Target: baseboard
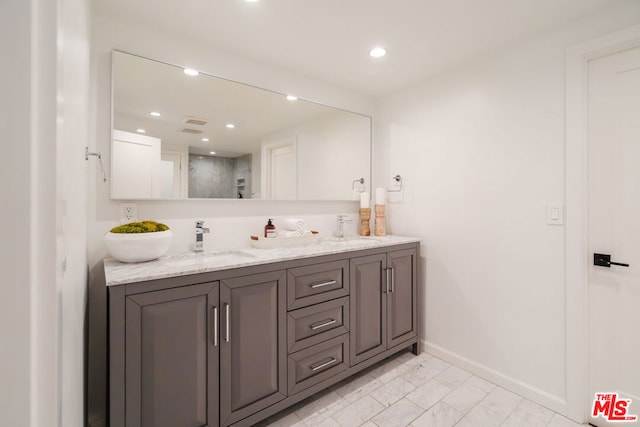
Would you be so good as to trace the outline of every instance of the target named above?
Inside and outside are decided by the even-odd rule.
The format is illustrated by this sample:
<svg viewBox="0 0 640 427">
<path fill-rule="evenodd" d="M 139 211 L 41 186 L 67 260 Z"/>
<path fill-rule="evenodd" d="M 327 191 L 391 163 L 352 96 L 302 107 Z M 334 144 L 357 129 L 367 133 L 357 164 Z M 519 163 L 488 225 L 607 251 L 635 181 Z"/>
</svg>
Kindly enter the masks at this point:
<svg viewBox="0 0 640 427">
<path fill-rule="evenodd" d="M 425 340 L 422 340 L 422 350 L 445 361 L 506 389 L 522 396 L 554 411 L 566 416 L 568 411 L 566 399 L 551 394 L 522 381 L 518 380 L 493 369 L 466 358 Z"/>
</svg>

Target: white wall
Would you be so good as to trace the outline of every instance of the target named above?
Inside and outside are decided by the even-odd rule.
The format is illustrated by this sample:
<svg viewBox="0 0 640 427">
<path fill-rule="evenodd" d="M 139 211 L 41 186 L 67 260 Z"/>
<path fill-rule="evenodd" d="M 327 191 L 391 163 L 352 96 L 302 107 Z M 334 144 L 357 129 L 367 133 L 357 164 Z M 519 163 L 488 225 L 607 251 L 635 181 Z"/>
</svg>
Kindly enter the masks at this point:
<svg viewBox="0 0 640 427">
<path fill-rule="evenodd" d="M 110 87 L 111 76 L 110 57 L 113 48 L 175 64 L 187 64 L 213 74 L 284 93 L 296 93 L 301 97 L 363 114 L 372 114 L 373 102 L 369 99 L 359 95 L 298 76 L 284 70 L 249 61 L 192 40 L 185 39 L 179 34 L 158 34 L 154 29 L 146 28 L 101 14 L 92 16 L 92 80 L 94 133 L 91 137 L 92 146 L 103 154 L 105 169 L 109 169 L 109 140 L 111 124 Z M 216 230 L 206 238 L 216 247 L 242 246 L 247 244 L 248 235 L 258 233 L 268 218 L 278 216 L 326 215 L 326 219 L 335 217 L 336 213 L 357 212 L 357 204 L 352 202 L 327 203 L 305 202 L 284 202 L 221 200 L 172 201 L 140 202 L 138 208 L 140 219 L 151 218 L 173 224 L 184 232 L 177 233 L 171 252 L 187 247 L 193 238 L 191 227 L 194 220 L 203 219 Z M 102 184 L 98 168 L 90 170 L 89 203 L 89 263 L 92 268 L 107 254 L 102 240 L 102 234 L 119 221 L 119 201 L 110 201 L 108 184 Z M 234 229 L 234 235 L 223 231 Z"/>
<path fill-rule="evenodd" d="M 423 254 L 426 258 L 423 331 L 427 349 L 559 411 L 575 415 L 580 402 L 566 402 L 568 381 L 566 365 L 573 362 L 566 358 L 566 309 L 564 271 L 564 226 L 546 225 L 546 204 L 564 202 L 564 81 L 565 49 L 570 46 L 640 21 L 640 3 L 627 1 L 566 26 L 551 29 L 508 50 L 428 80 L 382 100 L 378 103 L 374 168 L 377 183 L 390 186 L 390 176 L 401 173 L 406 187 L 402 202 L 388 205 L 388 229 L 394 234 L 416 235 L 423 238 Z"/>
<path fill-rule="evenodd" d="M 10 57 L 12 61 L 4 61 L 0 71 L 0 128 L 3 135 L 3 163 L 0 169 L 0 199 L 8 206 L 14 206 L 11 210 L 2 210 L 2 223 L 6 225 L 0 250 L 0 334 L 3 338 L 3 348 L 0 352 L 0 376 L 2 383 L 0 390 L 0 425 L 34 425 L 31 410 L 32 405 L 33 377 L 31 359 L 34 328 L 32 317 L 32 299 L 35 286 L 31 270 L 34 263 L 31 244 L 31 215 L 33 211 L 31 196 L 31 183 L 35 165 L 31 157 L 33 140 L 31 121 L 33 92 L 31 76 L 31 43 L 35 33 L 31 19 L 31 3 L 19 0 L 0 3 L 0 51 L 5 59 Z M 55 390 L 54 378 L 50 375 L 44 380 L 46 388 Z"/>
<path fill-rule="evenodd" d="M 87 162 L 84 157 L 84 149 L 88 144 L 89 125 L 88 121 L 90 48 L 89 43 L 89 2 L 85 0 L 59 0 L 57 47 L 57 135 L 56 152 L 57 156 L 56 197 L 57 276 L 59 341 L 59 385 L 60 400 L 59 427 L 85 427 L 85 324 L 87 293 L 87 201 L 88 167 L 95 166 L 97 159 L 91 156 Z"/>
<path fill-rule="evenodd" d="M 4 226 L 0 257 L 0 335 L 4 339 L 0 355 L 0 426 L 83 426 L 83 343 L 84 293 L 86 286 L 86 241 L 83 234 L 84 205 L 73 201 L 83 200 L 82 189 L 87 176 L 76 166 L 84 163 L 80 142 L 86 141 L 86 124 L 74 108 L 86 98 L 80 108 L 86 110 L 87 89 L 80 84 L 87 75 L 86 37 L 82 31 L 86 22 L 84 0 L 57 2 L 41 0 L 11 0 L 0 3 L 0 51 L 6 60 L 0 70 L 0 122 L 3 136 L 3 164 L 0 177 L 0 200 L 12 208 L 3 210 L 2 219 Z M 69 217 L 80 221 L 64 228 L 65 208 L 78 210 Z M 81 57 L 70 58 L 82 51 L 69 45 L 85 41 L 84 74 Z M 58 168 L 58 158 L 65 158 L 65 167 Z M 68 86 L 68 77 L 80 80 Z M 67 244 L 65 248 L 56 245 L 61 241 Z"/>
</svg>

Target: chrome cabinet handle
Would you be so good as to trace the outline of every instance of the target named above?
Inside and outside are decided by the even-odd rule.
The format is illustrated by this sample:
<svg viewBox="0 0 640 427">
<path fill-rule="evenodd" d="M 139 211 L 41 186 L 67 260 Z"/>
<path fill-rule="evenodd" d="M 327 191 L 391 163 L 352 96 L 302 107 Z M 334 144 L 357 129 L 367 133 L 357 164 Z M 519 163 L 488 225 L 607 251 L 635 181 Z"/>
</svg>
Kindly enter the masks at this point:
<svg viewBox="0 0 640 427">
<path fill-rule="evenodd" d="M 326 362 L 319 364 L 315 366 L 310 366 L 311 370 L 314 372 L 330 365 L 338 361 L 337 360 L 336 358 L 332 358 Z"/>
<path fill-rule="evenodd" d="M 312 330 L 316 330 L 329 325 L 336 323 L 336 320 L 334 319 L 327 319 L 329 320 L 319 322 L 314 324 L 309 325 L 310 329 Z"/>
<path fill-rule="evenodd" d="M 216 306 L 212 306 L 213 318 L 213 343 L 214 347 L 218 345 L 218 310 Z"/>
<path fill-rule="evenodd" d="M 395 289 L 395 279 L 394 268 L 389 268 L 390 272 L 391 281 L 390 282 L 390 292 L 393 293 Z"/>
<path fill-rule="evenodd" d="M 225 341 L 228 342 L 230 341 L 230 305 L 226 303 L 225 304 L 225 316 L 226 320 L 225 329 Z"/>
<path fill-rule="evenodd" d="M 314 289 L 326 286 L 332 285 L 337 283 L 336 280 L 330 280 L 332 281 L 328 281 L 312 284 L 309 286 L 313 289 Z"/>
<path fill-rule="evenodd" d="M 385 288 L 384 293 L 389 293 L 390 291 L 390 284 L 391 280 L 390 275 L 391 269 L 389 268 L 385 268 L 386 278 Z"/>
</svg>

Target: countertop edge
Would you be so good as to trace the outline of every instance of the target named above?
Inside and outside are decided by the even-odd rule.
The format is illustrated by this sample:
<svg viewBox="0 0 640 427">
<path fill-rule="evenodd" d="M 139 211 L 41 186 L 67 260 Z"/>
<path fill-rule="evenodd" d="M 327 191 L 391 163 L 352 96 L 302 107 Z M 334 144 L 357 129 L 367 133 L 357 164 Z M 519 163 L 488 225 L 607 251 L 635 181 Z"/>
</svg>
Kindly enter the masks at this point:
<svg viewBox="0 0 640 427">
<path fill-rule="evenodd" d="M 347 245 L 340 247 L 335 241 L 321 242 L 310 245 L 271 249 L 241 248 L 209 252 L 210 256 L 206 254 L 196 254 L 191 252 L 164 256 L 156 260 L 139 263 L 123 263 L 111 258 L 104 258 L 104 264 L 105 282 L 107 287 L 196 274 L 213 272 L 275 263 L 315 257 L 359 251 L 420 242 L 420 238 L 401 236 L 384 236 L 384 240 L 353 239 L 354 242 L 361 242 L 361 245 Z M 228 254 L 231 259 L 225 263 L 215 263 L 219 254 Z M 251 255 L 242 257 L 241 253 Z M 205 262 L 209 256 L 211 262 Z"/>
</svg>

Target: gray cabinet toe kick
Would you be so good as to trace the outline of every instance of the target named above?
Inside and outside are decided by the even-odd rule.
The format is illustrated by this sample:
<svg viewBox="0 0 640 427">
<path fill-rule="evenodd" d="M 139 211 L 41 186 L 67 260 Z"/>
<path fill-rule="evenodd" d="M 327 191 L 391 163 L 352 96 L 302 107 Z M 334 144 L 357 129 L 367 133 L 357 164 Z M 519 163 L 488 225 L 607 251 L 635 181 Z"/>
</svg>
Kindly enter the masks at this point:
<svg viewBox="0 0 640 427">
<path fill-rule="evenodd" d="M 113 286 L 108 287 L 109 397 L 109 423 L 110 427 L 250 426 L 396 353 L 410 349 L 418 355 L 418 274 L 419 242 L 415 242 L 287 261 Z"/>
</svg>

